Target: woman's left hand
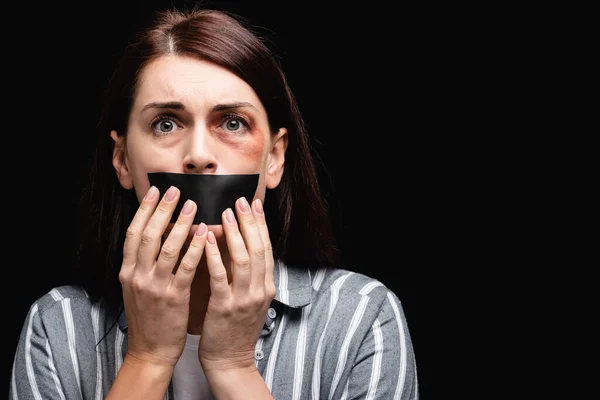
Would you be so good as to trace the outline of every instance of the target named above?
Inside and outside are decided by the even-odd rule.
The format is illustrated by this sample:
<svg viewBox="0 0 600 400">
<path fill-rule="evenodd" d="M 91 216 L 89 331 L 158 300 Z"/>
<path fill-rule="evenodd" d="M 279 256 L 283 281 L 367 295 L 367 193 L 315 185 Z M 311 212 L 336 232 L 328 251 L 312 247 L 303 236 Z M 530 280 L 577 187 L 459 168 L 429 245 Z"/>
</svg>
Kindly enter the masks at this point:
<svg viewBox="0 0 600 400">
<path fill-rule="evenodd" d="M 231 209 L 226 210 L 222 215 L 223 227 L 230 255 L 231 281 L 230 283 L 213 232 L 209 232 L 205 248 L 210 281 L 211 293 L 202 329 L 198 353 L 200 362 L 205 373 L 220 371 L 251 370 L 255 368 L 254 359 L 255 345 L 265 321 L 266 313 L 276 293 L 273 276 L 274 260 L 268 231 L 261 201 L 255 199 L 251 208 L 245 198 L 240 198 L 235 203 L 237 222 Z"/>
</svg>

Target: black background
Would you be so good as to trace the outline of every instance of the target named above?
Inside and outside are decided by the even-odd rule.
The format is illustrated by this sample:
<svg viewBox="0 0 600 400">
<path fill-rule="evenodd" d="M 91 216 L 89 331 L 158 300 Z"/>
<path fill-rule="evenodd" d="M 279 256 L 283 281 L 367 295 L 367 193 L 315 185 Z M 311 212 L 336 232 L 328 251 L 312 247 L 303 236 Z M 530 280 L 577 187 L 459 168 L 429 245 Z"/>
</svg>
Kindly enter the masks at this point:
<svg viewBox="0 0 600 400">
<path fill-rule="evenodd" d="M 421 398 L 575 398 L 588 392 L 594 378 L 588 363 L 596 327 L 591 273 L 594 263 L 581 255 L 596 243 L 579 228 L 588 225 L 583 203 L 597 179 L 580 185 L 576 178 L 592 164 L 583 153 L 590 130 L 580 118 L 594 110 L 579 96 L 591 50 L 581 45 L 589 26 L 581 20 L 584 10 L 552 9 L 524 2 L 502 7 L 481 2 L 392 3 L 374 1 L 352 5 L 347 2 L 206 1 L 205 6 L 225 9 L 245 16 L 273 41 L 299 103 L 320 160 L 319 172 L 347 267 L 377 278 L 394 290 L 403 302 L 417 358 Z M 53 286 L 67 283 L 77 237 L 75 211 L 90 152 L 91 137 L 99 115 L 102 90 L 129 34 L 158 7 L 192 5 L 191 1 L 105 1 L 101 2 L 15 3 L 5 8 L 6 21 L 15 23 L 4 36 L 4 94 L 5 216 L 5 268 L 12 273 L 6 287 L 10 315 L 5 363 L 7 383 L 15 347 L 29 305 Z"/>
</svg>

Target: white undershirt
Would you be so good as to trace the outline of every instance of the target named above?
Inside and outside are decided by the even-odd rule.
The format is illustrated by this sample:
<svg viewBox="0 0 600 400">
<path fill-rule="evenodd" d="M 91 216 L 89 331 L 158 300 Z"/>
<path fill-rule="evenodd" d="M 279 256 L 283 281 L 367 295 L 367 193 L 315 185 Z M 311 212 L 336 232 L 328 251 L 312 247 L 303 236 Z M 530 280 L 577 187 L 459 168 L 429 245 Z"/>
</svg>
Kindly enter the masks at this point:
<svg viewBox="0 0 600 400">
<path fill-rule="evenodd" d="M 214 400 L 210 390 L 198 358 L 198 350 L 200 335 L 187 334 L 186 343 L 184 350 L 175 367 L 173 377 L 173 382 L 174 398 L 177 400 Z"/>
</svg>

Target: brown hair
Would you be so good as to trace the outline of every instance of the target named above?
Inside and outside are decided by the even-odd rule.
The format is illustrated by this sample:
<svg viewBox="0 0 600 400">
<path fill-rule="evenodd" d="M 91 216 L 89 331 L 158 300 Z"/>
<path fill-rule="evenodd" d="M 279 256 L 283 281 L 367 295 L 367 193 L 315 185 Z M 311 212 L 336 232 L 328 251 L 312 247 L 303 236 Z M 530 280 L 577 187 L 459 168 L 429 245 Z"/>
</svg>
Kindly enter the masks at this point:
<svg viewBox="0 0 600 400">
<path fill-rule="evenodd" d="M 114 305 L 121 301 L 121 287 L 117 276 L 121 267 L 124 234 L 138 206 L 134 190 L 126 190 L 119 184 L 112 163 L 113 142 L 109 135 L 110 129 L 126 135 L 128 118 L 136 92 L 140 73 L 150 61 L 167 54 L 178 54 L 209 61 L 233 72 L 251 86 L 266 109 L 271 132 L 276 133 L 282 126 L 288 130 L 288 144 L 285 160 L 284 174 L 278 188 L 266 191 L 265 210 L 275 257 L 288 264 L 302 267 L 333 266 L 339 263 L 325 202 L 321 195 L 317 175 L 305 126 L 296 102 L 280 66 L 264 42 L 236 17 L 223 11 L 195 9 L 191 11 L 168 10 L 160 12 L 154 24 L 137 36 L 136 41 L 127 47 L 106 91 L 105 104 L 98 128 L 89 184 L 84 192 L 84 202 L 82 206 L 82 239 L 76 271 L 76 279 L 94 299 L 103 298 Z"/>
</svg>

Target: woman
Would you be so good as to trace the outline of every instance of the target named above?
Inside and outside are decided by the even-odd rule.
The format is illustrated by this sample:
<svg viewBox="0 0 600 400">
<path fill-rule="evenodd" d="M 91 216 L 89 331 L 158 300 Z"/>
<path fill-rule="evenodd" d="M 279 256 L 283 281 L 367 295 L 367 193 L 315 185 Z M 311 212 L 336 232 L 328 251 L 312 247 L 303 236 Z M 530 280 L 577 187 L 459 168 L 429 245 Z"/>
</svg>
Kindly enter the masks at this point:
<svg viewBox="0 0 600 400">
<path fill-rule="evenodd" d="M 403 310 L 397 296 L 375 279 L 340 268 L 301 115 L 280 67 L 263 43 L 233 17 L 219 11 L 162 12 L 154 25 L 128 48 L 110 83 L 98 136 L 83 223 L 84 231 L 76 284 L 52 289 L 33 304 L 26 319 L 14 361 L 10 393 L 14 399 L 138 399 L 352 399 L 415 399 L 418 393 L 415 358 Z M 214 200 L 241 187 L 241 181 L 226 183 L 228 177 L 250 180 L 252 191 L 228 204 Z M 218 212 L 218 221 L 209 221 L 208 203 Z M 205 183 L 209 190 L 193 195 Z"/>
</svg>

